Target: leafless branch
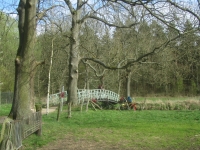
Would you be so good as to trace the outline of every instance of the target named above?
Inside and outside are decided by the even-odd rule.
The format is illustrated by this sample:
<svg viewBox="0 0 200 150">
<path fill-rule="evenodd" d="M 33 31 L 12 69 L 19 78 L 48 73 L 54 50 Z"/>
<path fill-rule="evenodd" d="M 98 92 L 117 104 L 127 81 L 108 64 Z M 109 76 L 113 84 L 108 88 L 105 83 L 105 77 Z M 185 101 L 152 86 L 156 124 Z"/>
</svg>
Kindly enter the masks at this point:
<svg viewBox="0 0 200 150">
<path fill-rule="evenodd" d="M 136 63 L 141 63 L 145 62 L 141 60 L 146 57 L 152 55 L 157 52 L 164 49 L 165 48 L 166 48 L 169 43 L 177 39 L 178 37 L 179 39 L 179 35 L 177 36 L 172 39 L 170 39 L 165 42 L 158 47 L 156 47 L 151 51 L 150 52 L 143 55 L 142 55 L 136 59 L 129 59 L 125 65 L 121 66 L 118 63 L 117 67 L 115 66 L 110 66 L 106 64 L 100 60 L 95 58 L 82 58 L 82 60 L 90 60 L 101 65 L 102 66 L 107 69 L 114 70 L 121 69 L 125 69 L 129 67 L 130 66 L 131 66 Z"/>
<path fill-rule="evenodd" d="M 65 1 L 68 6 L 71 13 L 72 14 L 73 14 L 75 10 L 74 9 L 70 0 L 65 0 Z"/>
<path fill-rule="evenodd" d="M 178 31 L 179 34 L 180 31 L 178 29 L 171 25 L 166 21 L 154 13 L 144 4 L 142 4 L 145 9 L 153 16 L 164 24 L 171 28 L 176 29 L 174 30 Z"/>
<path fill-rule="evenodd" d="M 122 26 L 118 25 L 114 24 L 115 23 L 110 23 L 106 20 L 96 16 L 92 15 L 89 15 L 83 19 L 90 18 L 91 18 L 99 21 L 111 27 L 124 28 L 129 28 L 140 23 L 135 22 L 137 23 L 133 23 L 128 25 L 120 25 Z"/>
<path fill-rule="evenodd" d="M 88 61 L 87 63 L 87 59 L 85 62 L 82 58 L 82 61 L 83 63 L 88 65 L 95 73 L 96 76 L 98 77 L 102 77 L 107 69 L 104 69 L 102 73 L 100 74 L 97 73 L 97 71 L 94 66 L 92 66 Z"/>
<path fill-rule="evenodd" d="M 191 14 L 197 18 L 200 23 L 200 18 L 198 14 L 197 14 L 191 10 L 187 8 L 181 6 L 174 2 L 170 0 L 167 0 L 167 2 L 168 2 L 172 5 L 179 9 L 187 12 Z M 199 2 L 199 0 L 198 0 L 198 4 Z"/>
<path fill-rule="evenodd" d="M 60 7 L 64 7 L 60 5 L 55 5 L 37 14 L 37 21 L 42 19 L 46 14 L 49 10 L 54 9 L 54 8 L 59 6 Z"/>
</svg>

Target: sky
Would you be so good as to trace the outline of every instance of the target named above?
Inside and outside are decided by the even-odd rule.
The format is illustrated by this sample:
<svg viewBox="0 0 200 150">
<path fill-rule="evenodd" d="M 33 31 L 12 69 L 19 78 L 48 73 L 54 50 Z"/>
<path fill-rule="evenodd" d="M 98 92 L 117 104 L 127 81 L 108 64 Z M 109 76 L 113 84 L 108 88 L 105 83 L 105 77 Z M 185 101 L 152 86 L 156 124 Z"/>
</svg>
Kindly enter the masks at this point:
<svg viewBox="0 0 200 150">
<path fill-rule="evenodd" d="M 5 9 L 12 12 L 14 8 L 15 9 L 16 9 L 18 4 L 20 0 L 0 0 L 0 9 L 6 10 Z M 173 0 L 173 1 L 182 3 L 186 3 L 187 1 L 187 4 L 193 5 L 197 5 L 197 1 L 199 0 Z M 55 1 L 59 3 L 60 2 L 64 2 L 64 0 L 46 0 L 46 2 L 48 1 L 52 3 L 54 1 L 55 3 Z M 70 1 L 74 4 L 76 4 L 77 0 L 72 0 Z M 95 0 L 90 0 L 93 1 L 97 1 Z"/>
<path fill-rule="evenodd" d="M 0 0 L 0 10 L 4 10 L 2 11 L 7 13 L 12 17 L 17 19 L 17 13 L 16 9 L 18 6 L 18 4 L 20 0 Z M 184 3 L 189 2 L 185 5 L 187 6 L 187 4 L 191 5 L 189 6 L 194 5 L 192 6 L 197 7 L 197 0 L 173 0 L 176 2 Z M 45 0 L 45 2 L 47 2 L 55 4 L 56 1 L 58 5 L 60 3 L 65 4 L 64 0 Z M 78 0 L 71 0 L 71 1 L 73 5 L 74 7 L 75 5 L 77 1 Z M 89 3 L 93 3 L 99 1 L 97 0 L 89 0 Z M 68 10 L 67 12 L 62 12 L 65 13 L 69 13 Z M 66 9 L 62 9 L 64 10 L 66 11 Z M 42 6 L 45 7 L 45 6 L 46 5 Z M 62 11 L 61 9 L 60 11 Z M 163 9 L 162 10 L 163 12 Z"/>
<path fill-rule="evenodd" d="M 11 17 L 16 18 L 17 14 L 16 8 L 17 8 L 19 1 L 20 0 L 0 0 L 0 10 L 4 12 L 9 14 Z"/>
</svg>

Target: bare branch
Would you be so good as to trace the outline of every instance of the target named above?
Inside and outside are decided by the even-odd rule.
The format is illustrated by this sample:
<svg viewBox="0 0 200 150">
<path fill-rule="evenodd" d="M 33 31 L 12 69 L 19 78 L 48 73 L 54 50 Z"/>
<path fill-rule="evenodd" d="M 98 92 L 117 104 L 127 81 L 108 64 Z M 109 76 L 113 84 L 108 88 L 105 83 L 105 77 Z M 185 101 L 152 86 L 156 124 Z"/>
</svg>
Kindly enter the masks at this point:
<svg viewBox="0 0 200 150">
<path fill-rule="evenodd" d="M 131 66 L 136 63 L 144 63 L 144 61 L 142 61 L 142 59 L 148 56 L 152 55 L 158 51 L 162 50 L 171 42 L 175 40 L 180 37 L 179 35 L 175 37 L 174 38 L 167 41 L 162 44 L 158 47 L 156 47 L 150 52 L 143 55 L 142 55 L 136 59 L 129 59 L 129 60 L 125 65 L 121 66 L 118 63 L 117 67 L 113 66 L 109 66 L 100 60 L 99 59 L 91 58 L 82 58 L 82 60 L 90 60 L 101 65 L 102 66 L 107 69 L 114 70 L 121 69 L 125 69 L 129 67 L 130 66 Z"/>
<path fill-rule="evenodd" d="M 37 20 L 41 20 L 46 14 L 48 11 L 54 8 L 59 6 L 62 7 L 64 6 L 59 5 L 55 5 L 37 14 Z"/>
<path fill-rule="evenodd" d="M 168 2 L 172 5 L 178 8 L 191 14 L 196 17 L 199 21 L 200 23 L 200 19 L 199 15 L 198 15 L 191 10 L 187 8 L 182 7 L 176 3 L 171 1 L 172 0 L 167 0 L 167 2 Z M 199 1 L 198 2 L 199 4 Z"/>
<path fill-rule="evenodd" d="M 104 69 L 102 73 L 100 74 L 97 73 L 97 71 L 94 66 L 92 66 L 88 61 L 87 63 L 87 59 L 85 62 L 82 58 L 82 61 L 83 63 L 88 65 L 95 73 L 96 76 L 98 77 L 102 77 L 107 69 Z"/>
<path fill-rule="evenodd" d="M 86 3 L 87 5 L 88 0 L 87 0 L 83 2 L 82 0 L 80 4 L 78 4 L 78 9 L 82 8 L 82 5 L 83 7 Z M 80 2 L 79 0 L 78 2 Z"/>
<path fill-rule="evenodd" d="M 139 5 L 146 4 L 152 1 L 150 0 L 144 0 L 142 1 L 138 0 L 134 1 L 126 0 L 109 0 L 107 1 L 114 2 L 123 2 L 130 5 L 134 6 Z"/>
<path fill-rule="evenodd" d="M 90 15 L 89 15 L 83 19 L 90 18 L 103 22 L 101 23 L 104 23 L 109 26 L 111 27 L 124 28 L 129 28 L 135 25 L 140 24 L 138 23 L 133 23 L 129 25 L 122 25 L 122 26 L 111 23 L 110 23 L 106 20 L 96 16 Z"/>
<path fill-rule="evenodd" d="M 68 6 L 71 13 L 72 14 L 73 14 L 75 10 L 72 6 L 72 2 L 71 4 L 70 0 L 65 0 L 65 1 Z"/>
<path fill-rule="evenodd" d="M 152 12 L 147 6 L 143 4 L 143 6 L 150 14 L 163 23 L 169 27 L 175 29 L 177 32 L 178 30 L 178 34 L 180 31 L 178 29 L 171 25 L 166 21 L 161 18 Z"/>
<path fill-rule="evenodd" d="M 41 65 L 45 64 L 45 61 L 34 61 L 33 68 L 32 66 L 32 71 L 36 69 L 39 65 Z"/>
</svg>

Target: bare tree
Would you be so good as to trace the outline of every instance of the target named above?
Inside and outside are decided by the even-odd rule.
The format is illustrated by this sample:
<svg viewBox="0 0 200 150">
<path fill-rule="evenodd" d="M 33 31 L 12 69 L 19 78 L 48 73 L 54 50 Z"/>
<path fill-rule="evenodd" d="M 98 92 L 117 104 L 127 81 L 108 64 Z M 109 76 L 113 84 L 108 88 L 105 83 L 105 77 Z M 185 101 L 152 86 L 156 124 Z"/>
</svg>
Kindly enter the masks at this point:
<svg viewBox="0 0 200 150">
<path fill-rule="evenodd" d="M 70 46 L 70 51 L 69 70 L 68 103 L 70 107 L 72 103 L 76 105 L 77 103 L 77 92 L 78 70 L 78 65 L 81 58 L 80 51 L 80 30 L 83 23 L 90 19 L 96 20 L 105 24 L 111 27 L 126 28 L 139 25 L 140 18 L 150 18 L 149 21 L 155 19 L 159 21 L 164 26 L 170 26 L 170 22 L 174 19 L 169 13 L 173 8 L 173 10 L 180 9 L 185 12 L 191 14 L 198 19 L 198 17 L 195 13 L 191 12 L 186 9 L 182 9 L 176 2 L 177 6 L 171 1 L 145 1 L 137 0 L 132 2 L 124 0 L 110 1 L 103 1 L 99 2 L 93 1 L 87 1 L 77 0 L 76 4 L 69 0 L 65 0 L 65 4 L 66 3 L 70 11 L 72 20 L 71 19 L 72 27 L 71 25 Z M 92 61 L 99 64 L 108 69 L 125 69 L 135 63 L 145 61 L 142 59 L 163 49 L 172 41 L 179 37 L 173 37 L 168 39 L 159 45 L 153 48 L 148 52 L 138 56 L 137 58 L 133 58 L 126 62 L 122 65 L 120 67 L 116 64 L 115 66 L 108 65 L 100 59 L 92 58 L 82 58 L 86 60 Z M 131 11 L 135 8 L 142 8 L 146 13 L 144 14 L 142 13 L 137 16 Z M 127 25 L 123 23 L 125 17 L 132 15 L 135 19 Z M 116 16 L 120 16 L 121 23 L 116 23 Z M 166 11 L 161 10 L 161 6 L 163 6 L 166 10 Z M 174 28 L 179 31 L 180 27 L 178 26 Z M 71 114 L 69 112 L 68 117 L 71 117 Z"/>
</svg>

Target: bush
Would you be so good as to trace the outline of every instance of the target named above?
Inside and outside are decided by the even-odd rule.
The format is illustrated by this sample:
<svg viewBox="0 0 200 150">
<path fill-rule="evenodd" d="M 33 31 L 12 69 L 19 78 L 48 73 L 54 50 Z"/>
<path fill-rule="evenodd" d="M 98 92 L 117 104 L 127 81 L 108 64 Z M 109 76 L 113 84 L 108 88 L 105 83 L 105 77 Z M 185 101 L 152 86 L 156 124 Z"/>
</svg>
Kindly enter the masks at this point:
<svg viewBox="0 0 200 150">
<path fill-rule="evenodd" d="M 142 101 L 138 102 L 136 101 L 137 106 L 137 110 L 200 110 L 200 104 L 199 100 L 166 100 L 168 101 L 164 100 L 147 100 L 144 102 L 140 102 Z"/>
<path fill-rule="evenodd" d="M 198 110 L 200 108 L 198 104 L 193 103 L 189 105 L 189 110 Z"/>
</svg>

